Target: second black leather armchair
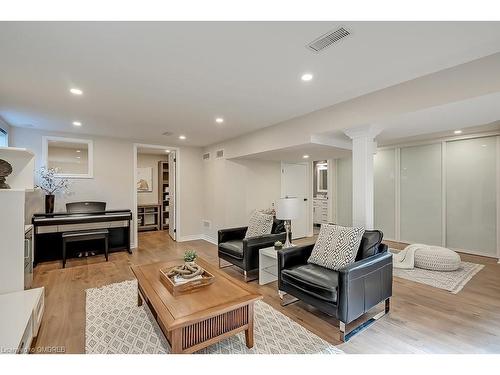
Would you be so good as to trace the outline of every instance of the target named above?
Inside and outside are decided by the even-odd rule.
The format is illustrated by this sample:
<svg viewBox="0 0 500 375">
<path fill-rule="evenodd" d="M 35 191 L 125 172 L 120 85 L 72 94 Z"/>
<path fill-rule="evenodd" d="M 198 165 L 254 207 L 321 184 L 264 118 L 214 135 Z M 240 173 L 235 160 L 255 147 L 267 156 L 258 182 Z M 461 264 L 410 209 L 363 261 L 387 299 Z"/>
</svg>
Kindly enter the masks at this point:
<svg viewBox="0 0 500 375">
<path fill-rule="evenodd" d="M 241 227 L 218 230 L 218 246 L 219 268 L 221 259 L 226 261 L 242 269 L 244 273 L 245 281 L 250 281 L 256 278 L 249 278 L 249 273 L 258 269 L 259 263 L 259 250 L 262 248 L 273 246 L 276 241 L 280 241 L 284 242 L 286 235 L 283 220 L 274 219 L 272 233 L 268 235 L 264 235 L 247 238 L 244 238 L 248 227 Z"/>
<path fill-rule="evenodd" d="M 362 325 L 366 326 L 389 311 L 389 302 L 392 295 L 392 255 L 388 250 L 387 245 L 381 243 L 383 234 L 379 231 L 365 231 L 358 252 L 355 262 L 337 271 L 331 270 L 318 265 L 306 263 L 313 249 L 314 244 L 306 245 L 278 251 L 278 286 L 281 298 L 288 294 L 328 314 L 337 318 L 340 322 L 341 340 L 347 341 L 352 334 L 358 332 L 359 328 L 354 330 L 350 333 L 346 333 L 346 325 L 352 322 L 381 302 L 385 302 L 384 311 Z"/>
</svg>

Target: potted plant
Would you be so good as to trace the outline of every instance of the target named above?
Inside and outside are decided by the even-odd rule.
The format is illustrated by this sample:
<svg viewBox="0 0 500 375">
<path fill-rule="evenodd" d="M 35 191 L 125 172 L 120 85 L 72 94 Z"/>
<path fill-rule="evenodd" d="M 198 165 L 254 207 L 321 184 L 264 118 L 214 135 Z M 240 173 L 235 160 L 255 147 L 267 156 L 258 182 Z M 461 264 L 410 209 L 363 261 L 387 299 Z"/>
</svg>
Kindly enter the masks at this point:
<svg viewBox="0 0 500 375">
<path fill-rule="evenodd" d="M 197 255 L 196 251 L 192 250 L 187 250 L 189 251 L 185 251 L 184 256 L 184 261 L 187 263 L 194 263 L 196 258 L 197 258 Z"/>
<path fill-rule="evenodd" d="M 69 183 L 68 179 L 64 178 L 56 177 L 57 169 L 51 168 L 41 167 L 37 172 L 39 179 L 39 184 L 36 186 L 41 189 L 45 192 L 45 213 L 53 213 L 55 204 L 55 193 L 62 192 L 66 192 L 69 188 Z"/>
<path fill-rule="evenodd" d="M 274 244 L 274 248 L 277 250 L 279 250 L 283 248 L 283 243 L 280 241 L 276 241 Z"/>
</svg>

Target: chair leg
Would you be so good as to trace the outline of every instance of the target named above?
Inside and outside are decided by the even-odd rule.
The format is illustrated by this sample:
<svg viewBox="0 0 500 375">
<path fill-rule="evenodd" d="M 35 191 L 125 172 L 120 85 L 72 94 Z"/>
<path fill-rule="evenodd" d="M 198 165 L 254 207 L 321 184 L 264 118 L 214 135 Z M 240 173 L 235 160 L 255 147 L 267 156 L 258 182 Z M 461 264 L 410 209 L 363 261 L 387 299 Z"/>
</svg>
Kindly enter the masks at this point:
<svg viewBox="0 0 500 375">
<path fill-rule="evenodd" d="M 244 271 L 244 281 L 247 282 L 254 281 L 258 279 L 258 276 L 250 277 L 249 278 L 248 273 L 245 269 Z"/>
<path fill-rule="evenodd" d="M 300 300 L 280 290 L 278 292 L 279 297 L 281 301 L 281 306 L 287 306 L 298 301 Z"/>
<path fill-rule="evenodd" d="M 221 264 L 221 259 L 219 256 L 218 261 L 219 270 L 220 269 L 227 268 L 232 266 L 234 265 L 230 264 L 223 266 Z"/>
<path fill-rule="evenodd" d="M 390 310 L 390 298 L 387 298 L 384 302 L 384 310 L 374 316 L 363 323 L 359 325 L 347 333 L 346 329 L 347 327 L 346 323 L 339 321 L 340 339 L 342 342 L 346 342 L 355 335 L 366 329 L 378 320 L 387 314 Z"/>
<path fill-rule="evenodd" d="M 344 322 L 340 321 L 339 322 L 340 340 L 340 341 L 344 342 L 348 341 L 346 339 L 346 324 Z"/>
</svg>

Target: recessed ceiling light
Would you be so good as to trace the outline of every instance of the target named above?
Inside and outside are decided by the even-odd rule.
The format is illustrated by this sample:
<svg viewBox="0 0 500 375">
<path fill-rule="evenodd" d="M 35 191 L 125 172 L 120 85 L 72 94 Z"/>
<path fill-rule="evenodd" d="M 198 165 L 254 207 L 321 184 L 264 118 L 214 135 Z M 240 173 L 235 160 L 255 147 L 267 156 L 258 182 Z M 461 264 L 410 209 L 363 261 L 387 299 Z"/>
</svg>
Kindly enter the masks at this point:
<svg viewBox="0 0 500 375">
<path fill-rule="evenodd" d="M 78 127 L 82 125 L 82 123 L 78 121 L 74 121 L 71 123 L 75 126 L 79 126 Z"/>
<path fill-rule="evenodd" d="M 84 92 L 80 89 L 76 88 L 71 88 L 70 91 L 73 95 L 82 95 L 83 93 Z"/>
<path fill-rule="evenodd" d="M 165 150 L 165 153 L 170 153 L 170 150 Z"/>
<path fill-rule="evenodd" d="M 82 151 L 80 150 L 76 150 L 77 153 L 80 153 Z"/>
<path fill-rule="evenodd" d="M 181 140 L 185 140 L 186 138 L 186 136 L 184 135 L 180 135 L 179 138 Z"/>
<path fill-rule="evenodd" d="M 215 119 L 216 123 L 220 124 L 224 122 L 224 119 L 220 117 L 219 117 Z"/>
<path fill-rule="evenodd" d="M 309 155 L 305 154 L 307 155 L 303 155 L 304 160 L 305 159 L 308 159 L 309 157 Z"/>
<path fill-rule="evenodd" d="M 81 159 L 81 157 L 79 156 L 76 157 L 77 159 Z"/>
<path fill-rule="evenodd" d="M 305 73 L 301 76 L 301 80 L 307 82 L 312 80 L 313 78 L 313 74 L 309 73 Z"/>
<path fill-rule="evenodd" d="M 486 144 L 482 144 L 482 147 L 487 147 L 487 145 Z"/>
<path fill-rule="evenodd" d="M 456 130 L 455 129 L 454 134 L 461 134 L 462 132 L 462 130 Z"/>
</svg>

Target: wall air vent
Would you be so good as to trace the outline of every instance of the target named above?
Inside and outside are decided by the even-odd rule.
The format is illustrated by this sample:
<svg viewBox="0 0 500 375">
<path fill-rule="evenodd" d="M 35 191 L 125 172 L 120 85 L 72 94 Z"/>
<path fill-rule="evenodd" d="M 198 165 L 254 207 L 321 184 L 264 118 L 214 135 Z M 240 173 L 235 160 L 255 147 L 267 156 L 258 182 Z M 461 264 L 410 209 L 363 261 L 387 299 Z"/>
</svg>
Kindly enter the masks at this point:
<svg viewBox="0 0 500 375">
<path fill-rule="evenodd" d="M 224 150 L 217 150 L 216 153 L 216 158 L 222 158 L 224 155 Z"/>
<path fill-rule="evenodd" d="M 203 160 L 209 160 L 210 158 L 210 153 L 207 153 L 203 154 Z"/>
<path fill-rule="evenodd" d="M 329 32 L 323 35 L 307 45 L 306 47 L 312 51 L 318 53 L 330 46 L 351 35 L 351 33 L 346 29 L 342 27 L 334 31 Z"/>
</svg>

